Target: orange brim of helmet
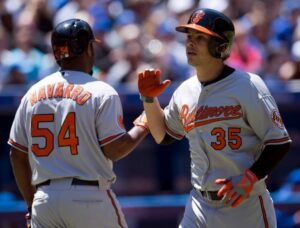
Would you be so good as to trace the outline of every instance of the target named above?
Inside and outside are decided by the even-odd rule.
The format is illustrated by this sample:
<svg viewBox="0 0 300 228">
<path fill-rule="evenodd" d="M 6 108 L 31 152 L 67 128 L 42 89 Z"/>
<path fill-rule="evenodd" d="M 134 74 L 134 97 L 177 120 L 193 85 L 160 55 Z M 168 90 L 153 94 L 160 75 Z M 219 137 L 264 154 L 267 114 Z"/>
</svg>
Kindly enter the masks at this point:
<svg viewBox="0 0 300 228">
<path fill-rule="evenodd" d="M 187 24 L 185 25 L 181 25 L 176 27 L 176 31 L 180 32 L 187 33 L 187 29 L 190 29 L 205 33 L 206 34 L 216 37 L 220 38 L 220 39 L 224 40 L 225 39 L 218 34 L 202 26 L 195 24 Z"/>
</svg>

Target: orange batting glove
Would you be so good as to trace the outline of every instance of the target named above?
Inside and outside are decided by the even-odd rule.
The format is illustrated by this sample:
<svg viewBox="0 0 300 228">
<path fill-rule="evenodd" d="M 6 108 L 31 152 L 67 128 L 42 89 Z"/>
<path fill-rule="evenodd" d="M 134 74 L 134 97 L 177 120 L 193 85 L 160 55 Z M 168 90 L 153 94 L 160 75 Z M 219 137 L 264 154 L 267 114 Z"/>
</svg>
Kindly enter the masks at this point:
<svg viewBox="0 0 300 228">
<path fill-rule="evenodd" d="M 136 118 L 133 123 L 136 126 L 140 126 L 147 130 L 148 132 L 149 130 L 148 124 L 147 120 L 146 115 L 144 110 L 141 115 Z"/>
<path fill-rule="evenodd" d="M 171 81 L 170 80 L 166 80 L 161 83 L 160 80 L 161 71 L 159 70 L 146 70 L 144 71 L 139 73 L 138 76 L 138 86 L 139 92 L 141 96 L 151 98 L 158 97 L 169 85 Z"/>
<path fill-rule="evenodd" d="M 216 184 L 223 185 L 219 191 L 218 192 L 218 196 L 221 197 L 225 196 L 224 199 L 225 204 L 232 207 L 236 207 L 238 205 L 244 200 L 249 197 L 250 194 L 253 189 L 254 184 L 258 179 L 254 173 L 248 169 L 242 175 L 234 176 L 224 179 L 217 179 L 215 182 Z"/>
</svg>

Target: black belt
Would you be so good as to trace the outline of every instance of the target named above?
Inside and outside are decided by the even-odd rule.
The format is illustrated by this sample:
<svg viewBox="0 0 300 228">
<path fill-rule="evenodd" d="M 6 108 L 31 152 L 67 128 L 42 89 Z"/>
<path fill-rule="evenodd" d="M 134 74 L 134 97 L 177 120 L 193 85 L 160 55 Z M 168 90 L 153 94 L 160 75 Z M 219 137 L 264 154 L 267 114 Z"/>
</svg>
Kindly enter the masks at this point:
<svg viewBox="0 0 300 228">
<path fill-rule="evenodd" d="M 76 185 L 91 186 L 99 186 L 99 182 L 97 181 L 83 180 L 75 178 L 73 178 L 71 184 L 72 185 Z M 45 186 L 50 185 L 51 181 L 52 180 L 48 180 L 46 181 L 36 185 L 36 188 L 43 186 Z"/>
<path fill-rule="evenodd" d="M 218 191 L 204 191 L 198 190 L 203 197 L 211 200 L 218 201 L 222 199 L 224 197 L 220 197 L 217 195 Z"/>
</svg>

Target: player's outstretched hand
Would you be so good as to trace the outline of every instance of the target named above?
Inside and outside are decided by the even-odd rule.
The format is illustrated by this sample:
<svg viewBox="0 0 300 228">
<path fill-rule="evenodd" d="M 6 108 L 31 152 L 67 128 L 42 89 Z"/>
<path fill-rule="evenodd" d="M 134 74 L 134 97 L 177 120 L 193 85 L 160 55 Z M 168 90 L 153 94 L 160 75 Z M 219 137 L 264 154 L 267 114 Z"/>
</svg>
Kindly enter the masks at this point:
<svg viewBox="0 0 300 228">
<path fill-rule="evenodd" d="M 160 80 L 161 71 L 159 70 L 145 70 L 145 71 L 138 73 L 138 86 L 139 92 L 142 96 L 147 97 L 158 97 L 169 85 L 171 81 L 170 80 L 166 80 L 161 83 Z"/>
<path fill-rule="evenodd" d="M 149 130 L 148 123 L 145 112 L 144 110 L 133 122 L 134 125 L 136 126 L 140 126 L 147 130 L 148 132 Z"/>
<path fill-rule="evenodd" d="M 219 191 L 218 192 L 218 196 L 221 197 L 225 196 L 224 201 L 227 206 L 235 207 L 238 205 L 249 196 L 253 188 L 254 183 L 258 180 L 258 179 L 254 173 L 248 169 L 242 175 L 234 176 L 224 179 L 217 179 L 215 182 L 216 184 L 223 185 Z"/>
</svg>

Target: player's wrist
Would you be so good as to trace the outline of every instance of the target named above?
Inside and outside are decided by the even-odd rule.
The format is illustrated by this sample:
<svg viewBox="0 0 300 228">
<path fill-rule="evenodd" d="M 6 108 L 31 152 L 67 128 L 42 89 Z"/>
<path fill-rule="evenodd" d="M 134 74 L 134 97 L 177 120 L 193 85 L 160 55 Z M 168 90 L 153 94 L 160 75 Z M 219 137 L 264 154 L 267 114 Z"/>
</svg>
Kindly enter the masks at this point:
<svg viewBox="0 0 300 228">
<path fill-rule="evenodd" d="M 148 132 L 150 132 L 149 127 L 147 125 L 139 123 L 138 123 L 134 125 L 142 128 Z"/>
<path fill-rule="evenodd" d="M 134 125 L 137 126 L 141 127 L 148 131 L 149 131 L 148 123 L 147 120 L 146 116 L 145 111 L 143 111 L 140 116 L 137 117 L 133 122 Z"/>
<path fill-rule="evenodd" d="M 259 180 L 258 179 L 258 178 L 254 172 L 253 172 L 249 169 L 248 168 L 245 172 L 246 177 L 253 183 L 254 183 Z"/>
<path fill-rule="evenodd" d="M 157 101 L 157 97 L 152 97 L 144 96 L 140 94 L 140 100 L 146 103 L 155 103 L 153 102 Z"/>
</svg>

